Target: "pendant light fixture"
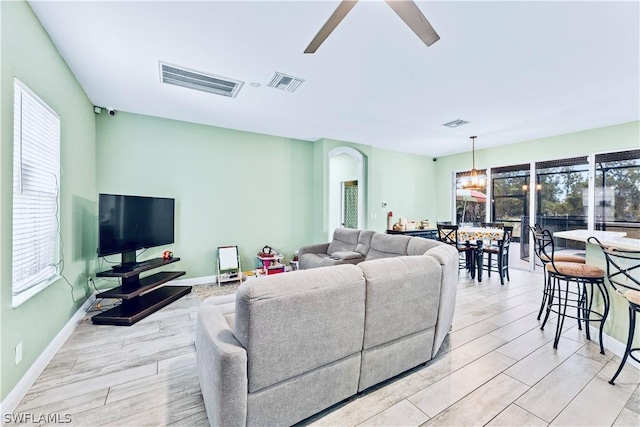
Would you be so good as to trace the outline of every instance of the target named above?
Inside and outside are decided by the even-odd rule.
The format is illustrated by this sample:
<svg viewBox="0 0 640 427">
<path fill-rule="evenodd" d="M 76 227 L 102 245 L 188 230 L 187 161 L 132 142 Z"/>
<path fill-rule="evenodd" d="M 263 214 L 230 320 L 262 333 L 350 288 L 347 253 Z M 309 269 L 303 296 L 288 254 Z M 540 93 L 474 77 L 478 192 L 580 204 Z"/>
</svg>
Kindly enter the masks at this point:
<svg viewBox="0 0 640 427">
<path fill-rule="evenodd" d="M 462 189 L 479 190 L 483 190 L 486 185 L 486 179 L 485 175 L 481 175 L 475 168 L 475 140 L 478 136 L 471 136 L 472 144 L 472 168 L 471 172 L 467 175 L 462 184 Z"/>
</svg>

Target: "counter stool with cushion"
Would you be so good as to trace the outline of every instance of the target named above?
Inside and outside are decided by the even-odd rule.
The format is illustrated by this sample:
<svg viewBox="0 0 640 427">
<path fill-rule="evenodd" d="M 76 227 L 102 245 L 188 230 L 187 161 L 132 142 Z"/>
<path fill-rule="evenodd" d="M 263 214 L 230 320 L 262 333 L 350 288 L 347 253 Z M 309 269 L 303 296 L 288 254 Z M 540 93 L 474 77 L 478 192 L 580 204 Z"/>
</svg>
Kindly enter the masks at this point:
<svg viewBox="0 0 640 427">
<path fill-rule="evenodd" d="M 616 292 L 627 300 L 629 307 L 629 322 L 628 339 L 626 345 L 625 352 L 620 365 L 609 383 L 613 385 L 615 380 L 622 370 L 629 356 L 639 363 L 640 359 L 632 353 L 640 350 L 640 348 L 632 348 L 636 322 L 636 313 L 640 312 L 640 251 L 622 249 L 606 247 L 596 237 L 589 237 L 589 243 L 597 244 L 601 249 L 607 262 L 606 273 L 609 282 L 611 286 Z"/>
<path fill-rule="evenodd" d="M 531 243 L 534 247 L 534 252 L 536 257 L 543 267 L 543 276 L 544 282 L 543 295 L 537 319 L 540 320 L 543 311 L 549 294 L 550 294 L 551 286 L 550 279 L 546 273 L 546 265 L 550 260 L 550 259 L 546 252 L 551 253 L 551 248 L 547 246 L 553 242 L 545 242 L 541 240 L 543 229 L 538 223 L 533 226 L 535 227 L 525 226 L 525 229 L 529 232 L 531 239 Z M 559 262 L 575 262 L 581 264 L 585 263 L 585 258 L 575 255 L 554 253 L 555 260 Z"/>
<path fill-rule="evenodd" d="M 444 224 L 439 222 L 437 225 L 438 235 L 438 240 L 447 244 L 454 246 L 458 251 L 459 255 L 464 255 L 464 258 L 461 258 L 459 264 L 459 268 L 465 268 L 471 273 L 471 277 L 475 279 L 475 257 L 474 257 L 476 246 L 468 242 L 464 244 L 459 243 L 458 238 L 458 225 Z"/>
<path fill-rule="evenodd" d="M 573 262 L 558 261 L 554 254 L 554 247 L 553 238 L 549 230 L 543 230 L 538 238 L 544 248 L 543 255 L 550 260 L 544 266 L 551 285 L 546 309 L 547 311 L 541 329 L 543 329 L 551 312 L 556 313 L 558 317 L 553 348 L 557 348 L 565 318 L 570 317 L 578 320 L 579 329 L 581 329 L 581 321 L 585 322 L 585 328 L 586 338 L 590 340 L 589 324 L 591 321 L 600 322 L 599 334 L 600 352 L 604 355 L 603 336 L 603 327 L 609 311 L 609 296 L 604 281 L 605 271 L 595 266 Z M 594 307 L 594 293 L 597 288 L 602 300 L 603 308 Z M 567 308 L 576 308 L 575 316 L 567 312 Z"/>
</svg>

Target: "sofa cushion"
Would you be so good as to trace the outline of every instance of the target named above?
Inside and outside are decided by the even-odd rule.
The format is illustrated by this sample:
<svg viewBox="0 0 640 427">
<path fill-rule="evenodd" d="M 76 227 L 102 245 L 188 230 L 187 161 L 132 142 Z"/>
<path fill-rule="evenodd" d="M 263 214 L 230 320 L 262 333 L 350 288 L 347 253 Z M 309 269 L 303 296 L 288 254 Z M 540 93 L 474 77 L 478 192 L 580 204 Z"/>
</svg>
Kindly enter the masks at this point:
<svg viewBox="0 0 640 427">
<path fill-rule="evenodd" d="M 341 252 L 336 252 L 331 254 L 331 257 L 340 260 L 358 259 L 363 258 L 363 255 L 358 252 L 352 251 L 339 251 Z"/>
<path fill-rule="evenodd" d="M 364 331 L 365 284 L 362 270 L 352 264 L 325 268 L 294 271 L 289 273 L 264 277 L 243 283 L 236 292 L 235 335 L 247 351 L 249 392 L 252 393 L 361 351 Z"/>
<path fill-rule="evenodd" d="M 357 247 L 360 230 L 355 229 L 343 228 L 337 228 L 334 232 L 333 239 L 330 243 L 326 253 L 331 254 L 336 252 L 347 251 L 355 251 L 356 247 Z"/>
<path fill-rule="evenodd" d="M 322 262 L 330 258 L 329 254 L 323 253 L 308 253 L 298 257 L 301 269 L 308 269 L 320 267 L 326 265 Z"/>
<path fill-rule="evenodd" d="M 365 332 L 363 349 L 368 349 L 432 327 L 436 324 L 442 272 L 442 268 L 437 260 L 430 256 L 399 257 L 361 262 L 358 266 L 362 269 L 366 282 L 366 303 Z M 425 348 L 425 354 L 431 354 L 431 348 Z"/>
<path fill-rule="evenodd" d="M 247 396 L 247 426 L 290 426 L 343 400 L 356 393 L 359 381 L 361 354 L 357 353 L 346 358 L 298 376 Z"/>
<path fill-rule="evenodd" d="M 364 261 L 407 255 L 407 248 L 411 237 L 399 235 L 390 235 L 378 233 L 375 233 L 371 240 L 371 245 Z"/>
<path fill-rule="evenodd" d="M 362 351 L 361 374 L 359 380 L 358 392 L 362 391 L 380 382 L 395 376 L 431 359 L 431 349 L 433 345 L 434 328 L 429 328 L 387 343 Z"/>
<path fill-rule="evenodd" d="M 407 255 L 412 256 L 416 256 L 423 255 L 430 249 L 435 247 L 440 246 L 441 243 L 435 240 L 418 237 L 412 237 L 408 244 L 407 251 Z"/>
<path fill-rule="evenodd" d="M 361 230 L 359 235 L 358 242 L 355 250 L 360 253 L 364 256 L 366 256 L 370 248 L 371 240 L 376 231 L 370 230 Z"/>
</svg>

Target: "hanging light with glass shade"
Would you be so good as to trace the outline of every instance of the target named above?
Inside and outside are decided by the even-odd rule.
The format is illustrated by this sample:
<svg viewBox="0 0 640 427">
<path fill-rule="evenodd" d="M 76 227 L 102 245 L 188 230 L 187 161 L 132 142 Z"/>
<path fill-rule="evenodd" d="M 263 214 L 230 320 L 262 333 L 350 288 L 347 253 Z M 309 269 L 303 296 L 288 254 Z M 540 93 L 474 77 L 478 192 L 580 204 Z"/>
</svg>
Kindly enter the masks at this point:
<svg viewBox="0 0 640 427">
<path fill-rule="evenodd" d="M 468 175 L 463 179 L 462 186 L 463 189 L 478 190 L 483 190 L 486 185 L 486 175 L 479 173 L 475 166 L 475 140 L 478 136 L 471 136 L 472 144 L 472 169 Z"/>
</svg>

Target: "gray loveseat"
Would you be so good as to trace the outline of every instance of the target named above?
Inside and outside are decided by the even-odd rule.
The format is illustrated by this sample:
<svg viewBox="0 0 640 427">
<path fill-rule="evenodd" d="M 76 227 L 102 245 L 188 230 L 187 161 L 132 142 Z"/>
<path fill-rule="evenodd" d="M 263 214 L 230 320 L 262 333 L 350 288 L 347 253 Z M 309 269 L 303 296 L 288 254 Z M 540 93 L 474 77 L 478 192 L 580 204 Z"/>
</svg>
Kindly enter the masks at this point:
<svg viewBox="0 0 640 427">
<path fill-rule="evenodd" d="M 345 264 L 356 264 L 364 260 L 368 253 L 370 246 L 371 240 L 375 232 L 370 230 L 357 230 L 345 228 L 337 228 L 334 233 L 332 242 L 307 246 L 300 248 L 298 252 L 299 263 L 300 269 L 306 269 L 327 266 Z"/>
<path fill-rule="evenodd" d="M 204 302 L 199 312 L 196 334 L 197 362 L 202 393 L 211 425 L 290 425 L 302 420 L 365 389 L 425 362 L 435 356 L 451 326 L 455 302 L 458 272 L 458 253 L 452 246 L 426 239 L 372 233 L 371 245 L 363 261 L 356 265 L 346 264 L 251 279 L 241 285 L 235 295 L 211 298 Z"/>
</svg>

